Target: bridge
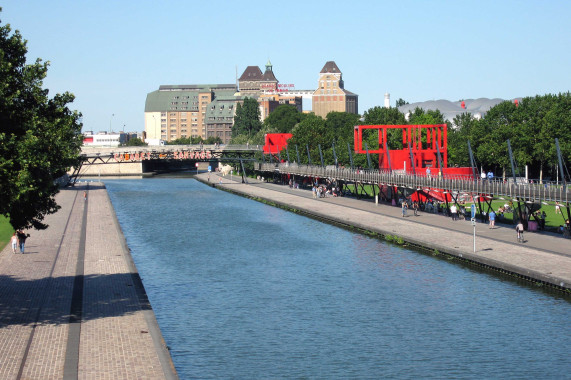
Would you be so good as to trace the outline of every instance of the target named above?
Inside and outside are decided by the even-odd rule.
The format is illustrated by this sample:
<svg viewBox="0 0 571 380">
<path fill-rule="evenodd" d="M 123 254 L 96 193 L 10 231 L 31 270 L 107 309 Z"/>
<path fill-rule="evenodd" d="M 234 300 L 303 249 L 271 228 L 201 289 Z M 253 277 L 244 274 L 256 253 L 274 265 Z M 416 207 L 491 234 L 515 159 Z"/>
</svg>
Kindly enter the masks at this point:
<svg viewBox="0 0 571 380">
<path fill-rule="evenodd" d="M 196 145 L 177 145 L 130 147 L 82 147 L 81 156 L 81 164 L 70 173 L 71 181 L 74 182 L 81 177 L 104 176 L 139 176 L 154 172 L 196 169 L 205 170 L 208 166 L 217 165 L 219 161 L 243 163 L 253 161 L 255 153 L 263 151 L 263 146 L 249 145 L 220 145 L 216 144 L 208 145 L 194 144 Z"/>
<path fill-rule="evenodd" d="M 245 163 L 250 163 L 249 167 L 268 178 L 272 177 L 284 181 L 284 177 L 306 180 L 322 179 L 353 186 L 356 194 L 365 193 L 365 185 L 372 189 L 373 195 L 390 201 L 413 196 L 420 200 L 431 198 L 444 202 L 448 209 L 449 202 L 459 204 L 467 198 L 477 202 L 481 216 L 492 209 L 491 201 L 498 198 L 516 202 L 519 215 L 526 213 L 531 216 L 542 204 L 560 204 L 562 210 L 567 212 L 567 219 L 571 219 L 571 192 L 565 183 L 529 183 L 513 179 L 488 181 L 461 176 L 446 175 L 445 177 L 420 175 L 412 175 L 402 170 L 365 170 L 330 166 L 307 165 L 288 162 L 276 163 L 263 162 L 263 146 L 243 145 L 196 145 L 174 145 L 147 147 L 84 147 L 81 154 L 82 164 L 71 173 L 72 182 L 83 176 L 143 175 L 147 173 L 178 170 L 206 170 L 208 166 L 217 167 L 219 162 L 237 162 L 244 182 L 247 182 Z M 259 153 L 262 162 L 255 156 Z"/>
<path fill-rule="evenodd" d="M 524 181 L 515 181 L 511 179 L 482 180 L 461 176 L 445 176 L 447 177 L 408 174 L 402 171 L 364 170 L 331 166 L 301 165 L 293 163 L 256 163 L 256 170 L 268 177 L 276 178 L 283 181 L 285 177 L 297 176 L 297 180 L 311 179 L 310 183 L 317 179 L 346 184 L 353 184 L 357 196 L 359 187 L 365 193 L 364 185 L 369 185 L 374 195 L 390 201 L 409 198 L 413 193 L 418 198 L 434 198 L 445 203 L 447 208 L 449 202 L 459 205 L 467 198 L 477 203 L 481 216 L 493 209 L 491 203 L 494 198 L 516 202 L 519 216 L 525 213 L 535 218 L 534 212 L 543 204 L 559 204 L 562 212 L 567 211 L 566 219 L 570 219 L 571 215 L 569 204 L 571 200 L 571 191 L 565 184 L 547 183 L 528 183 Z"/>
</svg>

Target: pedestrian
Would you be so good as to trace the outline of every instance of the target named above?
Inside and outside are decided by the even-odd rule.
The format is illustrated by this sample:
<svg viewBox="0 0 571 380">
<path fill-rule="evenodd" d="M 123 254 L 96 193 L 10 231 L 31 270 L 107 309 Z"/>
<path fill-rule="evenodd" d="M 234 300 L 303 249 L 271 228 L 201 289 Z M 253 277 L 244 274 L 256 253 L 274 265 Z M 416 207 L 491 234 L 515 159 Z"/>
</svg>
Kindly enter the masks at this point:
<svg viewBox="0 0 571 380">
<path fill-rule="evenodd" d="M 495 227 L 495 219 L 496 215 L 494 211 L 492 209 L 489 214 L 489 228 L 494 229 Z"/>
<path fill-rule="evenodd" d="M 406 201 L 407 200 L 403 200 L 401 207 L 402 207 L 402 216 L 405 217 L 406 215 L 406 211 L 408 207 L 408 205 Z"/>
<path fill-rule="evenodd" d="M 492 181 L 494 176 L 491 170 L 490 170 L 487 175 L 488 180 L 491 181 Z"/>
<path fill-rule="evenodd" d="M 515 228 L 516 230 L 517 236 L 517 240 L 523 242 L 523 234 L 524 228 L 523 224 L 520 219 L 518 222 L 518 223 Z"/>
<path fill-rule="evenodd" d="M 486 180 L 486 173 L 483 171 L 482 170 L 481 176 L 481 180 L 484 181 Z"/>
<path fill-rule="evenodd" d="M 450 210 L 451 216 L 453 221 L 456 221 L 458 219 L 457 214 L 458 216 L 457 208 L 455 204 L 453 204 L 450 206 Z"/>
<path fill-rule="evenodd" d="M 418 216 L 418 213 L 419 205 L 417 201 L 416 200 L 413 204 L 413 209 L 415 217 L 416 216 Z"/>
<path fill-rule="evenodd" d="M 29 235 L 24 233 L 22 230 L 18 230 L 17 233 L 18 241 L 19 243 L 20 253 L 24 254 L 25 252 L 25 242 L 27 238 Z"/>
<path fill-rule="evenodd" d="M 17 253 L 16 251 L 18 247 L 18 236 L 17 238 L 16 233 L 15 231 L 11 238 L 11 245 L 13 253 L 15 254 Z"/>
<path fill-rule="evenodd" d="M 87 199 L 87 195 L 86 191 L 83 191 L 83 196 L 85 201 Z"/>
</svg>

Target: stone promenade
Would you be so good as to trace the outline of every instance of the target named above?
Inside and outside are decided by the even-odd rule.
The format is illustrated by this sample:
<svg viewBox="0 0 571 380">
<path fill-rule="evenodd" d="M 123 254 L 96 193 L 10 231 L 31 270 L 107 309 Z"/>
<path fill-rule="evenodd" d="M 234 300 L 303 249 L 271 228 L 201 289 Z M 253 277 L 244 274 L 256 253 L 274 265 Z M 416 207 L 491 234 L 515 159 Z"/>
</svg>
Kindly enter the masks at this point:
<svg viewBox="0 0 571 380">
<path fill-rule="evenodd" d="M 198 179 L 204 182 L 248 197 L 266 200 L 278 205 L 299 210 L 307 214 L 329 222 L 352 226 L 384 235 L 391 235 L 403 238 L 405 242 L 462 258 L 503 271 L 516 274 L 522 277 L 547 283 L 567 290 L 571 289 L 571 240 L 556 234 L 544 232 L 526 232 L 524 236 L 525 240 L 523 244 L 517 242 L 515 229 L 510 225 L 497 225 L 495 229 L 490 229 L 485 223 L 476 223 L 476 251 L 474 252 L 473 226 L 470 221 L 452 221 L 451 218 L 435 214 L 421 212 L 415 217 L 410 209 L 406 217 L 402 216 L 401 208 L 382 203 L 376 204 L 372 201 L 360 200 L 350 197 L 333 197 L 313 199 L 311 191 L 295 189 L 291 189 L 287 186 L 248 179 L 248 184 L 243 184 L 240 177 L 220 176 L 216 173 L 198 175 Z"/>
<path fill-rule="evenodd" d="M 127 247 L 106 190 L 102 184 L 92 183 L 70 189 L 64 189 L 55 198 L 62 207 L 57 213 L 46 218 L 49 229 L 42 231 L 30 230 L 25 254 L 12 254 L 9 244 L 0 254 L 0 379 L 177 379 L 177 375 L 159 329 L 153 312 Z M 83 190 L 87 190 L 87 201 L 83 195 Z"/>
</svg>

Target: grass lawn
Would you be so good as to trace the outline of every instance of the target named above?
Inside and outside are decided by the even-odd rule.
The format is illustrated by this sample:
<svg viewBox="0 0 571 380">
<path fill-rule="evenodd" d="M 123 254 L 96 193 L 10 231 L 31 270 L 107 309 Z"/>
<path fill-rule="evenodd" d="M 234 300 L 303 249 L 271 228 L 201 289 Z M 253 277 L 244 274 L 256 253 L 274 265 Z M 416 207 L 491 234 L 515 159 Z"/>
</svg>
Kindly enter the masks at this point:
<svg viewBox="0 0 571 380">
<path fill-rule="evenodd" d="M 7 218 L 1 215 L 0 216 L 0 250 L 4 249 L 5 245 L 9 242 L 11 237 L 14 232 L 14 231 Z"/>
<path fill-rule="evenodd" d="M 542 205 L 540 211 L 545 211 L 546 215 L 546 221 L 545 225 L 546 229 L 555 229 L 564 224 L 565 220 L 562 213 L 556 214 L 554 204 L 547 205 Z M 497 220 L 498 223 L 513 224 L 513 213 L 505 213 L 503 220 L 501 219 Z M 498 199 L 492 201 L 492 206 L 495 212 L 506 203 L 509 201 Z M 366 194 L 371 197 L 373 196 L 373 190 L 371 185 L 367 184 L 364 187 Z M 356 187 L 352 184 L 345 185 L 354 193 Z M 487 212 L 488 206 L 484 201 L 482 205 L 483 210 Z M 359 192 L 362 196 L 366 196 L 361 192 L 363 191 L 361 187 L 358 188 Z M 471 203 L 466 203 L 465 207 L 469 210 Z M 517 208 L 517 201 L 513 206 Z M 522 210 L 526 210 L 525 209 L 522 203 Z M 476 203 L 476 209 L 478 212 L 478 207 Z M 375 193 L 379 193 L 377 189 Z M 536 220 L 532 218 L 531 220 Z"/>
</svg>

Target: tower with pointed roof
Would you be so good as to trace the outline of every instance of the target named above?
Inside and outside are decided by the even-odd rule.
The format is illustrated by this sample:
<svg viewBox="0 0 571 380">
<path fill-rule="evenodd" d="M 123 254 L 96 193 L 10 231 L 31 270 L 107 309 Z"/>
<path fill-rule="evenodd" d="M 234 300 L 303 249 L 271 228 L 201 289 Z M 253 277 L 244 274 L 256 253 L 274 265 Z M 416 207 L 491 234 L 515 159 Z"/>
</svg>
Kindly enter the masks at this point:
<svg viewBox="0 0 571 380">
<path fill-rule="evenodd" d="M 358 95 L 349 91 L 344 88 L 344 82 L 342 78 L 342 73 L 334 61 L 327 61 L 319 74 L 318 88 L 315 91 L 312 98 L 312 110 L 317 115 L 325 118 L 329 112 L 345 112 L 358 114 Z"/>
<path fill-rule="evenodd" d="M 277 87 L 279 82 L 276 78 L 273 72 L 273 67 L 269 59 L 265 67 L 265 71 L 263 74 L 258 66 L 248 66 L 239 79 L 239 83 L 240 95 L 257 98 L 263 93 L 272 93 L 277 91 Z"/>
</svg>

